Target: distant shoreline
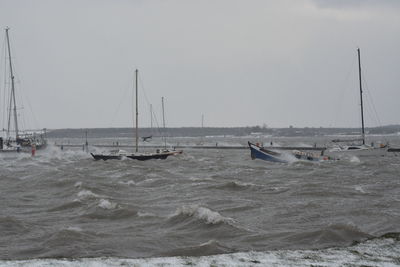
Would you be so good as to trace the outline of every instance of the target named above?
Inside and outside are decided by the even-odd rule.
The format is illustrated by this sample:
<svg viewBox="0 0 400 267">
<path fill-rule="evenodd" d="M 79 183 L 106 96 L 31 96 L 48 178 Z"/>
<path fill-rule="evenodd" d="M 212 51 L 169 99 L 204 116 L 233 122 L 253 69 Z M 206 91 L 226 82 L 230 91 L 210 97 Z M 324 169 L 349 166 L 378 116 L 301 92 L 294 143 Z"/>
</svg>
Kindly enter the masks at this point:
<svg viewBox="0 0 400 267">
<path fill-rule="evenodd" d="M 251 127 L 185 127 L 160 129 L 152 128 L 139 128 L 139 136 L 148 136 L 159 137 L 163 136 L 186 137 L 224 136 L 252 136 L 291 137 L 314 136 L 345 135 L 359 135 L 360 131 L 359 128 L 333 128 L 313 127 L 295 128 L 297 127 L 279 128 L 271 128 L 256 126 Z M 134 133 L 134 128 L 86 128 L 68 128 L 64 129 L 47 129 L 47 136 L 50 138 L 82 138 L 86 136 L 93 138 L 117 138 L 132 137 Z M 400 134 L 400 125 L 389 125 L 378 127 L 367 127 L 365 132 L 369 135 L 381 135 Z"/>
</svg>

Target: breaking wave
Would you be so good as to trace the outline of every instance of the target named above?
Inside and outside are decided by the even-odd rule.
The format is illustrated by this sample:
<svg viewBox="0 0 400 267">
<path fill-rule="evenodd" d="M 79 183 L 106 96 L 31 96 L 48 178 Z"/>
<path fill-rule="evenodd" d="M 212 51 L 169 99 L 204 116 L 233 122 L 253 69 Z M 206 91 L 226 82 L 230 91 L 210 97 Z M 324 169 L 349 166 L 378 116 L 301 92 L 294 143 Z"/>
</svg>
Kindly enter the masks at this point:
<svg viewBox="0 0 400 267">
<path fill-rule="evenodd" d="M 177 219 L 182 217 L 185 218 L 189 217 L 194 218 L 203 222 L 207 224 L 213 225 L 218 224 L 225 224 L 232 225 L 236 222 L 231 218 L 222 216 L 220 213 L 211 210 L 207 208 L 196 205 L 192 205 L 190 206 L 185 206 L 181 207 L 176 211 L 174 215 L 172 215 L 170 219 Z"/>
</svg>

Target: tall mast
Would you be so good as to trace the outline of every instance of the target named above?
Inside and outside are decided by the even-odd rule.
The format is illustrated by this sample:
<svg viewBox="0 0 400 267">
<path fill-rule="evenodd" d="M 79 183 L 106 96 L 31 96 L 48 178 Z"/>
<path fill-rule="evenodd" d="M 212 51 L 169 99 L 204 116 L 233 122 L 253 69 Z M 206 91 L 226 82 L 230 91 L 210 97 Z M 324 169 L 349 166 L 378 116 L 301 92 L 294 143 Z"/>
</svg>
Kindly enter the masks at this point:
<svg viewBox="0 0 400 267">
<path fill-rule="evenodd" d="M 162 97 L 162 114 L 163 120 L 164 136 L 164 146 L 166 150 L 166 136 L 165 121 L 164 106 L 164 97 Z"/>
<path fill-rule="evenodd" d="M 360 50 L 359 48 L 357 49 L 358 55 L 359 73 L 359 80 L 360 98 L 361 115 L 362 129 L 362 143 L 365 144 L 365 134 L 364 121 L 363 104 L 363 100 L 362 93 L 363 93 L 362 89 L 362 85 L 361 68 Z"/>
<path fill-rule="evenodd" d="M 201 121 L 201 141 L 200 141 L 202 145 L 204 142 L 204 134 L 205 136 L 204 129 L 204 114 L 202 114 Z"/>
<path fill-rule="evenodd" d="M 9 61 L 10 72 L 11 82 L 11 92 L 10 107 L 10 111 L 8 121 L 8 134 L 10 130 L 11 105 L 11 102 L 13 102 L 13 110 L 15 129 L 16 135 L 16 139 L 18 139 L 19 135 L 18 131 L 17 112 L 15 94 L 15 87 L 13 71 L 11 59 L 11 52 L 10 47 L 9 34 L 8 32 L 9 28 L 7 28 L 5 29 L 6 33 L 7 42 Z"/>
<path fill-rule="evenodd" d="M 153 125 L 153 113 L 152 104 L 150 104 L 150 112 L 151 118 L 150 123 L 151 121 L 150 125 L 151 127 L 151 131 L 152 133 Z"/>
<path fill-rule="evenodd" d="M 136 128 L 135 133 L 136 131 L 136 136 L 135 151 L 138 152 L 138 137 L 139 139 L 138 132 L 138 100 L 138 69 L 136 69 L 135 72 L 135 82 L 136 96 L 135 101 L 136 99 Z"/>
</svg>

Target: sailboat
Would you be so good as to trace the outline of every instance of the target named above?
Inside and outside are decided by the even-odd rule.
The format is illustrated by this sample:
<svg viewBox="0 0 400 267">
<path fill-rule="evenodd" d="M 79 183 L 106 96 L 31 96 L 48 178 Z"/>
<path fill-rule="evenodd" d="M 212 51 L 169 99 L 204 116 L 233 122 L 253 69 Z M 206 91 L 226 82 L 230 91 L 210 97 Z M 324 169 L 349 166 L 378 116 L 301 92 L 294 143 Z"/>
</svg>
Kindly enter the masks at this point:
<svg viewBox="0 0 400 267">
<path fill-rule="evenodd" d="M 388 150 L 387 145 L 382 145 L 382 144 L 378 147 L 370 146 L 366 144 L 365 137 L 364 117 L 363 102 L 363 95 L 361 71 L 361 63 L 360 50 L 358 47 L 357 51 L 358 59 L 359 85 L 360 99 L 361 125 L 361 138 L 357 139 L 349 140 L 343 140 L 337 139 L 332 142 L 339 144 L 335 146 L 329 149 L 325 153 L 325 155 L 338 157 L 355 156 L 385 156 Z M 338 143 L 349 142 L 354 142 L 357 141 L 361 141 L 361 144 L 341 145 Z"/>
<path fill-rule="evenodd" d="M 91 153 L 92 157 L 96 160 L 109 160 L 113 159 L 120 160 L 124 158 L 139 160 L 141 161 L 153 159 L 165 159 L 169 156 L 176 154 L 175 151 L 171 151 L 164 149 L 157 149 L 155 153 L 144 153 L 138 151 L 139 134 L 138 133 L 138 119 L 139 115 L 138 108 L 138 71 L 136 68 L 135 73 L 135 95 L 136 109 L 135 132 L 135 153 L 128 153 L 123 150 L 115 150 L 108 153 L 103 153 L 97 154 Z"/>
<path fill-rule="evenodd" d="M 3 129 L 3 133 L 5 130 L 5 137 L 4 134 L 0 137 L 0 152 L 11 152 L 32 151 L 46 147 L 47 143 L 45 130 L 39 131 L 35 130 L 27 131 L 21 131 L 18 124 L 18 118 L 15 87 L 15 78 L 13 70 L 10 41 L 9 34 L 9 30 L 8 26 L 5 30 L 7 50 L 7 55 L 9 62 L 9 75 L 11 87 L 9 97 L 8 103 L 7 129 Z M 12 123 L 14 124 L 14 128 L 12 130 Z"/>
</svg>

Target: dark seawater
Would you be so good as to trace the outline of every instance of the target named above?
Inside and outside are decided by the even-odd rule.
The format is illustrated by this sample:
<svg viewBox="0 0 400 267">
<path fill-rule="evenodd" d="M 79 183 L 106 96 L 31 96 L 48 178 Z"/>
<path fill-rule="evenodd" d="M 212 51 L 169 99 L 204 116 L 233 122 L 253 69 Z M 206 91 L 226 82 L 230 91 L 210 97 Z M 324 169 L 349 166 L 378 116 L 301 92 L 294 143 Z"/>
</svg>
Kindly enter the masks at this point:
<svg viewBox="0 0 400 267">
<path fill-rule="evenodd" d="M 106 265 L 123 265 L 125 259 L 127 264 L 158 264 L 185 265 L 183 258 L 164 258 L 174 256 L 191 256 L 185 259 L 195 264 L 231 261 L 231 265 L 255 265 L 259 263 L 283 265 L 302 265 L 296 258 L 309 261 L 314 264 L 323 263 L 332 259 L 334 267 L 341 265 L 343 258 L 352 255 L 360 260 L 353 263 L 362 265 L 365 257 L 376 265 L 395 266 L 400 264 L 400 157 L 356 158 L 324 163 L 296 162 L 289 164 L 274 164 L 250 158 L 248 150 L 185 150 L 184 154 L 163 160 L 141 162 L 128 159 L 120 161 L 95 161 L 86 153 L 78 149 L 61 149 L 51 146 L 32 157 L 28 154 L 0 155 L 0 234 L 0 264 L 8 265 L 24 263 L 42 265 L 34 259 L 46 259 L 48 264 L 58 264 L 51 259 L 81 259 L 80 263 L 94 264 L 90 258 L 101 258 L 96 262 Z M 228 140 L 225 144 L 245 143 L 247 139 L 237 140 Z M 218 254 L 226 258 L 200 257 Z M 152 258 L 139 260 L 134 262 L 136 258 Z"/>
</svg>

